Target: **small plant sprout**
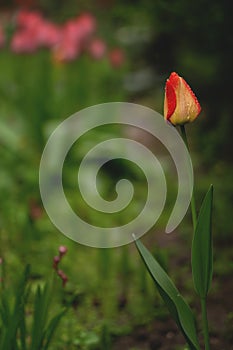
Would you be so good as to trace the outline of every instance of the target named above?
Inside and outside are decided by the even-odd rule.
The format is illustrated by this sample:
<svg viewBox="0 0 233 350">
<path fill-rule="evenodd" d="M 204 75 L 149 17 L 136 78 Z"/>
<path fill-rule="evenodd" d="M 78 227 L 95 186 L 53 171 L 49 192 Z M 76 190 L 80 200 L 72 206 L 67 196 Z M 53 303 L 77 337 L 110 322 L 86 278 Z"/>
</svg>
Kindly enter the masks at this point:
<svg viewBox="0 0 233 350">
<path fill-rule="evenodd" d="M 68 282 L 68 278 L 64 272 L 62 271 L 64 270 L 59 269 L 59 265 L 63 257 L 67 252 L 68 248 L 64 246 L 60 246 L 59 249 L 59 254 L 58 256 L 54 256 L 53 261 L 53 267 L 56 272 L 57 275 L 61 278 L 62 282 L 62 286 L 65 287 L 66 283 Z"/>
</svg>

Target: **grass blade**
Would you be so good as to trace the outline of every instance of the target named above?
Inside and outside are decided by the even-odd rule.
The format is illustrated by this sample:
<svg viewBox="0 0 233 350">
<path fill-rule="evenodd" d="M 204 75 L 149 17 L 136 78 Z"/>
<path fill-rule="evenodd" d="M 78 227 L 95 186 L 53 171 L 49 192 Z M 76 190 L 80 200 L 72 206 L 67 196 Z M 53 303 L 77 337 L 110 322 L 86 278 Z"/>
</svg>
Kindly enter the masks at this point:
<svg viewBox="0 0 233 350">
<path fill-rule="evenodd" d="M 61 319 L 66 312 L 66 308 L 65 310 L 63 310 L 58 314 L 52 318 L 47 327 L 47 329 L 45 333 L 44 338 L 46 339 L 45 342 L 44 347 L 43 345 L 43 350 L 47 350 L 49 346 L 55 331 L 58 326 Z"/>
</svg>

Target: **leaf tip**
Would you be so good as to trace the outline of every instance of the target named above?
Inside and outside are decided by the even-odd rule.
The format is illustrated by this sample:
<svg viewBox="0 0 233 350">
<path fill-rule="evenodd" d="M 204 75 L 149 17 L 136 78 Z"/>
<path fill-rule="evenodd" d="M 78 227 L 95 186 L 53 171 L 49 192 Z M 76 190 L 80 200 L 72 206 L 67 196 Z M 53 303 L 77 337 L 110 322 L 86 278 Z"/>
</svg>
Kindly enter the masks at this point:
<svg viewBox="0 0 233 350">
<path fill-rule="evenodd" d="M 209 188 L 209 191 L 213 193 L 214 187 L 212 183 Z"/>
</svg>

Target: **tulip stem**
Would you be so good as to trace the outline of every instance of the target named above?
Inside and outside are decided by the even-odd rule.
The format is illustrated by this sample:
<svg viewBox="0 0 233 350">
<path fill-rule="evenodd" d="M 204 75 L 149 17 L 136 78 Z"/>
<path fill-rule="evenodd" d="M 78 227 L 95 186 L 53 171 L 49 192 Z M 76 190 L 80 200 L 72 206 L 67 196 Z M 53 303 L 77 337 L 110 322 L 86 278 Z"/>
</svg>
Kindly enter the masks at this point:
<svg viewBox="0 0 233 350">
<path fill-rule="evenodd" d="M 210 350 L 209 332 L 208 327 L 207 309 L 206 306 L 206 298 L 201 298 L 201 302 L 202 318 L 203 331 L 205 346 L 205 350 Z M 191 203 L 191 209 L 193 225 L 194 232 L 195 232 L 197 221 L 197 216 L 195 200 L 194 193 L 192 194 Z M 189 148 L 186 132 L 185 127 L 186 126 L 182 125 L 180 127 L 182 138 L 186 146 L 189 153 L 190 153 Z"/>
<path fill-rule="evenodd" d="M 191 208 L 192 218 L 194 233 L 195 231 L 197 222 L 197 218 L 196 207 L 194 193 L 192 193 L 191 204 Z M 181 135 L 184 142 L 186 146 L 188 151 L 190 152 L 186 133 L 185 126 L 183 125 L 180 126 L 181 131 Z"/>
<path fill-rule="evenodd" d="M 206 298 L 201 298 L 201 302 L 202 316 L 203 330 L 205 346 L 205 350 L 210 350 L 209 332 L 208 327 L 207 309 L 206 306 Z"/>
</svg>

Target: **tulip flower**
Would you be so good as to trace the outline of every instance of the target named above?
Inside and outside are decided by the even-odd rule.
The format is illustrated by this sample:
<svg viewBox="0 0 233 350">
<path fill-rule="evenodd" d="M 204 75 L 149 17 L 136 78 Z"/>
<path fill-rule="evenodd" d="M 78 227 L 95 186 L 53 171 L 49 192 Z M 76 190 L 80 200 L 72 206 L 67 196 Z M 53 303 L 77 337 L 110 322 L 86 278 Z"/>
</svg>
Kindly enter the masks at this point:
<svg viewBox="0 0 233 350">
<path fill-rule="evenodd" d="M 178 75 L 177 73 L 173 72 L 170 76 L 166 83 L 165 89 L 164 110 L 164 118 L 170 122 L 174 125 L 183 125 L 190 122 L 194 121 L 197 117 L 201 111 L 201 107 L 195 95 L 190 87 L 183 78 Z"/>
</svg>

